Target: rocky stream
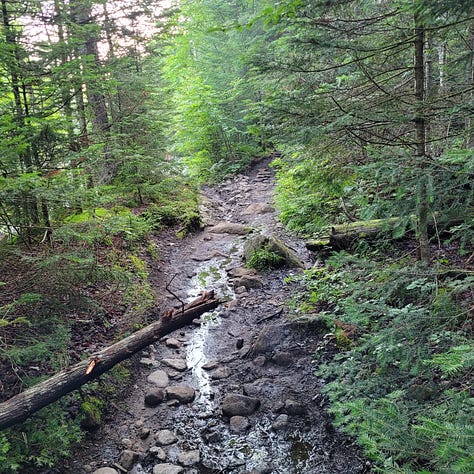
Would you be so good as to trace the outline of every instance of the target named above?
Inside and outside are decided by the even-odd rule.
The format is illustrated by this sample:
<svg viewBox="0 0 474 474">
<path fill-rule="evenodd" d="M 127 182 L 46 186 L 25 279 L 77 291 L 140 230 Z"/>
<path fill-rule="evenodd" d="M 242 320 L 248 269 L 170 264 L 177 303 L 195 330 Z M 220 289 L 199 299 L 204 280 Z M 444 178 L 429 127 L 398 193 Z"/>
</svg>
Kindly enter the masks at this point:
<svg viewBox="0 0 474 474">
<path fill-rule="evenodd" d="M 342 473 L 346 474 L 370 472 L 370 466 L 352 440 L 335 429 L 327 412 L 327 401 L 320 391 L 322 382 L 314 376 L 316 360 L 313 354 L 325 336 L 317 322 L 297 314 L 286 305 L 296 288 L 286 278 L 302 269 L 286 268 L 259 274 L 244 267 L 242 255 L 245 242 L 254 235 L 275 235 L 290 248 L 307 268 L 315 263 L 303 243 L 285 232 L 272 206 L 273 173 L 266 158 L 245 174 L 239 175 L 216 187 L 204 189 L 202 201 L 203 230 L 180 240 L 173 236 L 157 238 L 161 258 L 151 265 L 150 280 L 162 298 L 162 307 L 170 307 L 178 302 L 164 289 L 172 279 L 171 290 L 185 301 L 193 300 L 203 289 L 214 289 L 225 302 L 214 312 L 206 314 L 192 326 L 180 330 L 141 353 L 134 363 L 138 371 L 127 397 L 111 419 L 87 437 L 74 457 L 58 470 L 48 472 L 72 474 L 130 474 L 263 473 Z"/>
</svg>

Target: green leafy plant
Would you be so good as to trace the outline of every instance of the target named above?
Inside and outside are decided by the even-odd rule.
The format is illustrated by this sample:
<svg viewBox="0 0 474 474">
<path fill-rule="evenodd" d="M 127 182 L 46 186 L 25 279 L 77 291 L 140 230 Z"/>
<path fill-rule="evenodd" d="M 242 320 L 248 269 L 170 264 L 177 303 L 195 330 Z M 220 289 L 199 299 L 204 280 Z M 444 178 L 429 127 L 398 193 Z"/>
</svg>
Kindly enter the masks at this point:
<svg viewBox="0 0 474 474">
<path fill-rule="evenodd" d="M 267 249 L 263 248 L 254 251 L 246 263 L 247 267 L 257 269 L 255 270 L 263 271 L 281 267 L 285 263 L 285 259 L 280 255 Z"/>
</svg>

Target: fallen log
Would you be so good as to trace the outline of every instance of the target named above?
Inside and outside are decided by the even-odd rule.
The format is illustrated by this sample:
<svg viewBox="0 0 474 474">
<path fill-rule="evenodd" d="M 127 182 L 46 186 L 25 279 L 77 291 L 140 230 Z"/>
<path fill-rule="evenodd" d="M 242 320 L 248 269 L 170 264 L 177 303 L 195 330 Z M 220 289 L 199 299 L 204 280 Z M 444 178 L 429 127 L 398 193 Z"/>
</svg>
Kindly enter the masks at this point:
<svg viewBox="0 0 474 474">
<path fill-rule="evenodd" d="M 350 249 L 355 242 L 362 240 L 372 242 L 382 237 L 394 240 L 406 238 L 413 238 L 416 232 L 415 218 L 413 215 L 411 225 L 404 229 L 396 229 L 403 223 L 401 219 L 397 217 L 364 221 L 359 221 L 343 224 L 334 225 L 331 229 L 330 234 L 319 239 L 308 240 L 306 243 L 306 248 L 311 251 L 344 250 Z M 449 220 L 445 222 L 437 222 L 433 221 L 428 224 L 428 233 L 430 237 L 437 237 L 448 234 L 451 227 L 459 224 L 463 221 L 457 220 Z"/>
<path fill-rule="evenodd" d="M 95 379 L 110 369 L 118 363 L 130 357 L 134 354 L 168 334 L 189 324 L 196 318 L 215 308 L 221 303 L 212 290 L 204 293 L 198 298 L 181 308 L 167 311 L 158 320 L 118 342 L 90 356 L 85 360 L 65 369 L 53 376 L 0 404 L 0 430 L 4 429 L 23 421 L 36 412 L 70 392 Z"/>
<path fill-rule="evenodd" d="M 308 250 L 317 251 L 325 250 L 329 249 L 334 250 L 344 250 L 349 248 L 356 241 L 362 239 L 369 240 L 379 236 L 381 234 L 391 234 L 394 228 L 399 221 L 399 218 L 381 219 L 366 221 L 357 221 L 345 224 L 335 225 L 332 227 L 329 235 L 318 240 L 310 240 L 305 243 Z"/>
</svg>

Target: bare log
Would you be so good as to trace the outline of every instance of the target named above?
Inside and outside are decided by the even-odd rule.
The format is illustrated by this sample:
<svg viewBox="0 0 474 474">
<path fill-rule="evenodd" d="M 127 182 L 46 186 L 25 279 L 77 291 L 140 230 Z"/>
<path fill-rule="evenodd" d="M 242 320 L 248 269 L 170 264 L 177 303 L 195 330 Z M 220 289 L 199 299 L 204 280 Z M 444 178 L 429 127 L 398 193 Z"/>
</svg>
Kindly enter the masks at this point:
<svg viewBox="0 0 474 474">
<path fill-rule="evenodd" d="M 26 419 L 34 413 L 70 392 L 95 379 L 110 369 L 118 363 L 130 357 L 134 354 L 168 334 L 189 324 L 196 318 L 208 311 L 216 308 L 220 303 L 213 291 L 208 291 L 182 308 L 171 310 L 164 313 L 160 319 L 120 341 L 100 351 L 93 354 L 87 359 L 65 369 L 48 379 L 32 387 L 0 404 L 0 430 L 7 428 Z"/>
</svg>

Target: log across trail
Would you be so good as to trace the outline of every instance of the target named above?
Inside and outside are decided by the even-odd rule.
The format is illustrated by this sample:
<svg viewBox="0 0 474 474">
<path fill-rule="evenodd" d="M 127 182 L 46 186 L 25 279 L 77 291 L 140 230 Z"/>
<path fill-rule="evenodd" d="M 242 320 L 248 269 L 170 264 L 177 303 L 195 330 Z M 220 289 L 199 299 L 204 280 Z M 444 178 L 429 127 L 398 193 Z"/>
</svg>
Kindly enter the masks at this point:
<svg viewBox="0 0 474 474">
<path fill-rule="evenodd" d="M 34 413 L 68 393 L 80 387 L 109 370 L 118 363 L 130 357 L 134 354 L 168 334 L 189 324 L 196 318 L 207 312 L 216 308 L 221 303 L 212 290 L 203 293 L 200 297 L 178 309 L 171 310 L 162 314 L 159 320 L 136 332 L 122 340 L 100 351 L 93 354 L 85 360 L 65 369 L 53 376 L 0 404 L 0 430 L 7 428 L 26 419 Z"/>
</svg>

